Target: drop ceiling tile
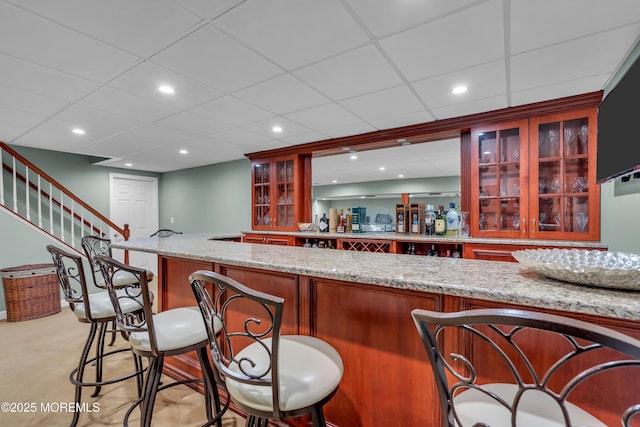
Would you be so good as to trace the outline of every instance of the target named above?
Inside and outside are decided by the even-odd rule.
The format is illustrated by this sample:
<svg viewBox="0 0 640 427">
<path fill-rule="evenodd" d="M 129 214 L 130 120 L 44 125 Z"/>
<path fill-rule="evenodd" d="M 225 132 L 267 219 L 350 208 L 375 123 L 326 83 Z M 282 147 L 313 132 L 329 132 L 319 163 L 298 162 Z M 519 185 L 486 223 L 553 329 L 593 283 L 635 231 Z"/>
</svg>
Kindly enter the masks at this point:
<svg viewBox="0 0 640 427">
<path fill-rule="evenodd" d="M 357 116 L 365 120 L 377 128 L 385 128 L 390 118 L 411 116 L 418 113 L 424 123 L 433 119 L 425 110 L 424 106 L 416 96 L 405 86 L 396 87 L 342 101 L 340 104 Z"/>
<path fill-rule="evenodd" d="M 285 142 L 288 146 L 293 145 L 322 141 L 328 139 L 327 135 L 312 131 L 304 133 L 290 136 L 279 137 L 278 139 Z"/>
<path fill-rule="evenodd" d="M 210 18 L 215 17 L 244 2 L 246 0 L 218 0 L 214 1 L 208 0 L 174 0 L 174 2 L 202 18 Z"/>
<path fill-rule="evenodd" d="M 396 35 L 380 40 L 380 45 L 409 81 L 413 81 L 446 73 L 504 57 L 504 42 L 502 2 L 497 0 L 490 1 Z M 473 31 L 461 31 L 462 28 L 467 29 L 473 28 Z"/>
<path fill-rule="evenodd" d="M 114 0 L 106 2 L 99 0 L 58 0 L 54 1 L 20 0 L 19 4 L 23 7 L 56 22 L 126 51 L 139 55 L 148 55 L 175 39 L 200 20 L 197 16 L 168 0 L 140 1 Z"/>
<path fill-rule="evenodd" d="M 24 133 L 28 131 L 29 128 L 15 125 L 11 123 L 4 123 L 0 120 L 0 140 L 7 143 L 14 143 L 14 139 L 18 137 Z"/>
<path fill-rule="evenodd" d="M 205 135 L 222 131 L 228 129 L 230 126 L 221 122 L 210 119 L 188 112 L 182 112 L 157 121 L 155 124 L 199 135 Z"/>
<path fill-rule="evenodd" d="M 479 3 L 475 0 L 451 0 L 447 1 L 431 0 L 414 1 L 398 0 L 389 0 L 377 1 L 373 8 L 370 0 L 346 0 L 371 32 L 377 37 L 381 37 L 431 21 L 435 20 L 474 4 Z"/>
<path fill-rule="evenodd" d="M 71 133 L 72 126 L 66 121 L 54 119 L 50 119 L 37 127 L 33 128 L 13 141 L 15 144 L 51 150 L 72 152 L 81 152 L 83 147 L 93 142 L 86 137 L 86 135 L 75 135 Z"/>
<path fill-rule="evenodd" d="M 110 82 L 109 86 L 141 96 L 168 105 L 183 109 L 187 109 L 223 95 L 222 92 L 149 61 L 138 65 Z M 163 94 L 157 89 L 161 85 L 170 85 L 176 90 L 174 94 Z"/>
<path fill-rule="evenodd" d="M 98 87 L 98 83 L 22 60 L 18 58 L 0 53 L 0 62 L 2 65 L 2 84 L 8 86 L 43 96 L 55 98 L 61 100 L 70 101 L 75 100 L 94 89 Z M 39 108 L 37 105 L 32 108 Z"/>
<path fill-rule="evenodd" d="M 295 111 L 308 108 L 330 102 L 329 99 L 322 95 L 312 88 L 289 74 L 285 74 L 255 85 L 240 91 L 234 93 L 234 96 L 276 114 L 284 114 Z"/>
<path fill-rule="evenodd" d="M 140 120 L 147 122 L 151 122 L 176 113 L 180 110 L 173 107 L 153 101 L 148 99 L 106 86 L 104 86 L 80 101 L 79 105 L 87 106 L 97 110 L 102 110 L 117 115 L 125 117 L 135 117 Z"/>
<path fill-rule="evenodd" d="M 225 96 L 191 109 L 190 111 L 196 114 L 236 126 L 240 126 L 266 119 L 276 115 L 263 109 L 255 106 L 231 96 Z"/>
<path fill-rule="evenodd" d="M 274 117 L 269 119 L 253 123 L 242 127 L 244 129 L 264 136 L 270 139 L 280 139 L 297 135 L 308 133 L 309 129 L 297 123 L 291 121 L 283 117 Z M 273 126 L 279 126 L 283 129 L 279 133 L 272 130 Z"/>
<path fill-rule="evenodd" d="M 131 134 L 158 140 L 168 143 L 181 143 L 197 137 L 197 135 L 191 132 L 184 131 L 155 124 L 149 124 L 130 131 Z"/>
<path fill-rule="evenodd" d="M 357 96 L 402 84 L 403 81 L 376 47 L 368 45 L 309 66 L 294 72 L 296 76 L 333 100 L 339 100 Z"/>
<path fill-rule="evenodd" d="M 0 84 L 0 107 L 4 107 L 31 113 L 35 113 L 42 116 L 48 116 L 53 114 L 61 109 L 67 103 L 63 100 L 41 95 L 17 88 L 6 86 Z"/>
<path fill-rule="evenodd" d="M 0 3 L 0 51 L 53 69 L 96 81 L 103 81 L 114 76 L 119 71 L 134 64 L 138 58 L 121 50 L 27 12 L 7 3 Z M 20 44 L 14 41 L 20 39 Z"/>
<path fill-rule="evenodd" d="M 368 42 L 369 40 L 365 33 L 358 27 L 353 19 L 337 0 L 309 1 L 287 0 L 272 0 L 268 1 L 246 2 L 214 21 L 215 25 L 242 42 L 261 52 L 286 69 L 290 70 L 345 51 Z"/>
<path fill-rule="evenodd" d="M 517 1 L 511 2 L 511 53 L 516 54 L 541 47 L 555 44 L 629 24 L 640 22 L 640 3 L 636 0 L 618 0 L 606 2 L 598 0 L 564 0 L 559 2 L 554 0 L 539 0 L 534 2 L 528 1 Z"/>
<path fill-rule="evenodd" d="M 46 117 L 40 114 L 25 111 L 14 108 L 0 106 L 0 122 L 10 126 L 12 124 L 21 128 L 29 128 L 44 120 Z M 0 141 L 5 141 L 1 137 Z"/>
<path fill-rule="evenodd" d="M 165 67 L 181 73 L 224 92 L 229 93 L 268 79 L 282 73 L 282 70 L 264 58 L 209 25 L 208 25 L 173 44 L 163 51 L 152 57 L 153 61 Z"/>
<path fill-rule="evenodd" d="M 604 73 L 612 73 L 620 64 L 620 59 L 626 55 L 629 47 L 634 44 L 640 33 L 640 23 L 577 39 L 513 56 L 511 60 L 512 91 L 519 91 Z M 597 90 L 602 88 L 593 88 Z"/>
<path fill-rule="evenodd" d="M 582 94 L 600 90 L 604 87 L 611 74 L 605 73 L 597 75 L 566 81 L 550 85 L 537 87 L 521 91 L 512 92 L 511 99 L 512 106 L 522 105 L 532 103 L 574 95 Z"/>
<path fill-rule="evenodd" d="M 232 128 L 232 129 L 207 136 L 214 143 L 223 146 L 232 146 L 234 147 L 239 146 L 241 147 L 271 139 L 261 135 L 239 128 Z"/>
<path fill-rule="evenodd" d="M 499 109 L 508 107 L 506 95 L 499 95 L 499 96 L 484 98 L 468 102 L 434 108 L 431 110 L 438 119 L 442 119 L 456 117 Z"/>
<path fill-rule="evenodd" d="M 435 108 L 469 102 L 497 95 L 503 95 L 507 93 L 505 63 L 503 59 L 452 72 L 434 77 L 413 82 L 412 85 L 425 104 L 431 108 Z M 460 84 L 468 87 L 467 92 L 457 95 L 452 93 L 452 89 Z"/>
<path fill-rule="evenodd" d="M 71 129 L 75 127 L 79 127 L 85 130 L 86 134 L 81 136 L 78 140 L 84 140 L 88 143 L 103 139 L 114 135 L 144 125 L 138 119 L 112 114 L 108 112 L 76 104 L 56 115 L 55 119 L 64 123 L 67 127 L 67 133 L 68 137 L 72 137 L 77 136 L 70 133 Z"/>
<path fill-rule="evenodd" d="M 127 156 L 142 152 L 149 150 L 155 150 L 167 146 L 166 142 L 142 136 L 129 132 L 120 134 L 83 147 L 83 150 L 97 156 L 125 158 Z"/>
<path fill-rule="evenodd" d="M 359 119 L 340 106 L 333 104 L 329 104 L 297 112 L 286 115 L 286 118 L 299 123 L 310 129 L 329 136 L 333 138 L 369 132 L 375 130 L 372 126 Z"/>
</svg>

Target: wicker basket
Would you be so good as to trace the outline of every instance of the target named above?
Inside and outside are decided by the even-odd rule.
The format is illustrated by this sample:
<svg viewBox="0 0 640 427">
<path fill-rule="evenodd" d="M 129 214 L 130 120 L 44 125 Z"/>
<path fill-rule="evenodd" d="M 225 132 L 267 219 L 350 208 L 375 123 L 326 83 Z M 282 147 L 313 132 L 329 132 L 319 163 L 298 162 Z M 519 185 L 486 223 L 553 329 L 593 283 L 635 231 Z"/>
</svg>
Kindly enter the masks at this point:
<svg viewBox="0 0 640 427">
<path fill-rule="evenodd" d="M 7 321 L 12 322 L 34 319 L 58 313 L 61 311 L 60 296 L 60 287 L 54 265 L 35 264 L 8 268 L 0 270 L 4 291 L 7 315 Z"/>
</svg>

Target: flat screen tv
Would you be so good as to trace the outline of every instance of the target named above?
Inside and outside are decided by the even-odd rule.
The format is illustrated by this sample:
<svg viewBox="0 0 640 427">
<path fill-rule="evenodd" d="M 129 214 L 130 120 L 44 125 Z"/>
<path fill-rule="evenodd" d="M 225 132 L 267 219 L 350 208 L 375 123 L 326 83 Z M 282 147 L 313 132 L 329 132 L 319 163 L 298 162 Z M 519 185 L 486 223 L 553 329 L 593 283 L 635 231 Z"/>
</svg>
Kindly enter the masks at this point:
<svg viewBox="0 0 640 427">
<path fill-rule="evenodd" d="M 640 169 L 640 59 L 638 57 L 614 88 L 607 95 L 599 105 L 598 116 L 597 166 L 596 168 L 597 182 L 601 183 L 609 181 L 623 175 Z"/>
</svg>

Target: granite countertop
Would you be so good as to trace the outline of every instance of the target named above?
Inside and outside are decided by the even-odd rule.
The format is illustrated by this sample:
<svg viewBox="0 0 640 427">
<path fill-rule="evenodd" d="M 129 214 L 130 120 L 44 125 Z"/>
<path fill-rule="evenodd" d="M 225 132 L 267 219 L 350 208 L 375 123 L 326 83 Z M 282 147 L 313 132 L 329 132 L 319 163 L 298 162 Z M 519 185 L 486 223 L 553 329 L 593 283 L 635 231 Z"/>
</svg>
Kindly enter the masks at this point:
<svg viewBox="0 0 640 427">
<path fill-rule="evenodd" d="M 640 292 L 612 290 L 571 284 L 548 278 L 529 270 L 518 263 L 464 259 L 429 257 L 413 255 L 374 253 L 245 243 L 217 240 L 235 236 L 210 233 L 202 233 L 138 239 L 111 243 L 113 248 L 133 250 L 183 258 L 332 279 L 396 288 L 482 299 L 492 301 L 633 320 L 640 320 Z"/>
<path fill-rule="evenodd" d="M 374 232 L 352 233 L 307 232 L 261 231 L 243 231 L 242 234 L 279 235 L 284 235 L 312 239 L 354 239 L 377 240 L 400 240 L 404 242 L 418 242 L 467 243 L 492 244 L 513 245 L 542 246 L 567 247 L 592 249 L 605 249 L 609 246 L 603 242 L 591 241 L 586 241 L 548 240 L 501 238 L 490 238 L 443 236 L 434 236 L 403 234 L 397 234 L 394 232 Z"/>
</svg>

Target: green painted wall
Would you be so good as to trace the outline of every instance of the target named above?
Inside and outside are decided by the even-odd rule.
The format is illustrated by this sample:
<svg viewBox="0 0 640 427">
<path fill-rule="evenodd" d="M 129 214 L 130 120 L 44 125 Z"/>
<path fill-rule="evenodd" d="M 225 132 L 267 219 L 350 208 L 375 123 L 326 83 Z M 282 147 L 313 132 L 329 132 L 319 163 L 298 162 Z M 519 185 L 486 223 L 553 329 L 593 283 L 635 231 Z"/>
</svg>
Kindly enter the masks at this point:
<svg viewBox="0 0 640 427">
<path fill-rule="evenodd" d="M 159 183 L 159 200 L 160 228 L 167 228 L 184 232 L 216 232 L 235 233 L 251 229 L 250 160 L 242 160 L 166 173 L 162 174 Z"/>
</svg>

